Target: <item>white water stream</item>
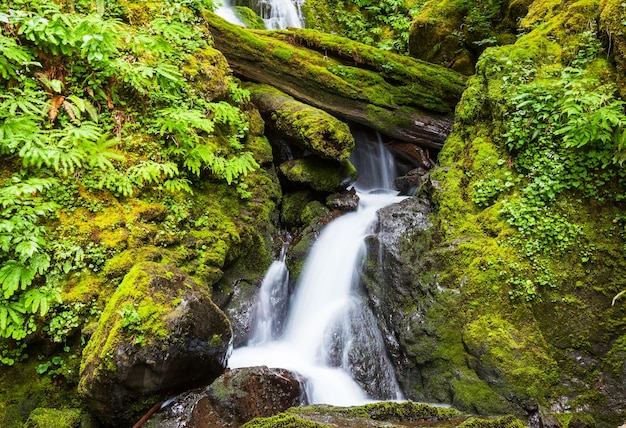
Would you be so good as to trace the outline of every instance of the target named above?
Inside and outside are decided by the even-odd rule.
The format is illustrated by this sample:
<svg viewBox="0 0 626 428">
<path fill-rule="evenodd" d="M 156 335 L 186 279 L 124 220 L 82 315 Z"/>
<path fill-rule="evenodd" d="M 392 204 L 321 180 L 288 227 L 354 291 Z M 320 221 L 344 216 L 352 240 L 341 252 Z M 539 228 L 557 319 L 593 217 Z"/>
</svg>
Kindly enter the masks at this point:
<svg viewBox="0 0 626 428">
<path fill-rule="evenodd" d="M 352 159 L 361 175 L 356 187 L 360 198 L 359 209 L 334 220 L 326 227 L 310 251 L 295 290 L 284 326 L 280 326 L 276 319 L 286 312 L 282 308 L 289 298 L 284 255 L 270 267 L 262 285 L 256 307 L 256 320 L 248 346 L 234 350 L 229 360 L 230 368 L 262 365 L 285 368 L 299 373 L 307 379 L 307 395 L 310 402 L 345 406 L 361 404 L 376 399 L 401 399 L 402 395 L 396 382 L 392 364 L 388 360 L 380 332 L 361 292 L 359 272 L 364 256 L 364 240 L 379 208 L 402 200 L 392 188 L 390 180 L 395 176 L 392 159 L 378 138 L 373 151 L 369 149 L 367 154 L 356 153 Z M 360 385 L 374 385 L 375 397 L 369 396 Z M 362 164 L 361 159 L 371 159 L 377 152 L 381 157 L 370 164 Z M 356 145 L 368 147 L 362 140 Z"/>
<path fill-rule="evenodd" d="M 260 9 L 260 15 L 263 19 L 267 30 L 284 29 L 288 27 L 303 28 L 303 19 L 301 10 L 301 6 L 304 0 L 261 0 L 258 2 Z"/>
<path fill-rule="evenodd" d="M 258 13 L 264 21 L 266 29 L 270 30 L 283 29 L 289 27 L 302 28 L 304 25 L 304 20 L 301 8 L 304 0 L 258 0 L 256 7 Z M 222 0 L 222 6 L 216 8 L 215 13 L 231 23 L 242 26 L 246 26 L 236 15 L 229 0 Z"/>
<path fill-rule="evenodd" d="M 222 5 L 215 9 L 215 14 L 216 14 L 232 24 L 235 24 L 244 27 L 246 26 L 239 18 L 236 14 L 229 0 L 222 0 Z"/>
</svg>

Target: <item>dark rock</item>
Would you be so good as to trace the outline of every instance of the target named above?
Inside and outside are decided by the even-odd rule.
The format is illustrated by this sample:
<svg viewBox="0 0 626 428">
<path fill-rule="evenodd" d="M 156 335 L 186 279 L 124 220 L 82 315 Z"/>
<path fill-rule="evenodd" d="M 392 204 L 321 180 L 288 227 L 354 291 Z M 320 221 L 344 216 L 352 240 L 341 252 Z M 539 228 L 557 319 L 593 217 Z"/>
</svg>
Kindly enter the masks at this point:
<svg viewBox="0 0 626 428">
<path fill-rule="evenodd" d="M 414 386 L 421 383 L 420 374 L 416 359 L 406 351 L 431 333 L 421 319 L 428 306 L 432 283 L 423 283 L 419 275 L 419 263 L 414 262 L 421 254 L 412 255 L 409 261 L 406 246 L 421 240 L 421 235 L 428 235 L 431 224 L 428 219 L 431 211 L 429 202 L 425 199 L 409 198 L 401 202 L 379 210 L 378 221 L 372 234 L 367 240 L 367 256 L 362 273 L 362 278 L 386 346 L 395 365 L 397 378 L 401 388 L 409 398 L 413 398 L 410 393 Z M 406 313 L 405 302 L 413 302 L 417 309 Z"/>
<path fill-rule="evenodd" d="M 229 296 L 228 301 L 220 305 L 230 321 L 233 332 L 233 346 L 236 347 L 244 346 L 247 342 L 253 319 L 253 313 L 254 305 L 251 303 L 256 301 L 256 297 L 260 286 L 261 280 L 259 279 L 258 283 L 251 283 L 246 280 L 239 280 L 234 284 L 232 293 Z"/>
<path fill-rule="evenodd" d="M 78 390 L 85 402 L 95 415 L 106 425 L 118 426 L 136 418 L 145 410 L 145 402 L 156 401 L 166 395 L 208 383 L 224 372 L 227 351 L 232 337 L 230 324 L 223 312 L 211 301 L 208 290 L 195 283 L 182 271 L 173 267 L 150 262 L 136 264 L 127 275 L 105 307 L 96 330 L 84 350 Z"/>
<path fill-rule="evenodd" d="M 427 176 L 426 178 L 427 171 L 423 168 L 417 168 L 410 171 L 404 176 L 398 177 L 394 180 L 394 188 L 399 191 L 401 195 L 411 195 L 415 193 L 417 189 L 427 183 Z"/>
<path fill-rule="evenodd" d="M 562 427 L 554 415 L 550 414 L 545 408 L 535 405 L 533 409 L 529 412 L 528 427 L 531 428 L 560 428 Z"/>
<path fill-rule="evenodd" d="M 263 366 L 229 370 L 204 389 L 184 393 L 175 399 L 173 403 L 146 423 L 145 427 L 167 428 L 171 427 L 204 428 L 238 427 L 250 420 L 259 417 L 269 417 L 292 407 L 305 404 L 303 379 L 298 375 L 285 369 L 269 368 Z"/>
<path fill-rule="evenodd" d="M 337 193 L 329 195 L 326 199 L 326 206 L 332 210 L 337 210 L 346 212 L 355 211 L 358 209 L 359 201 L 359 197 L 356 193 L 356 189 L 352 188 L 349 190 L 341 193 Z"/>
</svg>

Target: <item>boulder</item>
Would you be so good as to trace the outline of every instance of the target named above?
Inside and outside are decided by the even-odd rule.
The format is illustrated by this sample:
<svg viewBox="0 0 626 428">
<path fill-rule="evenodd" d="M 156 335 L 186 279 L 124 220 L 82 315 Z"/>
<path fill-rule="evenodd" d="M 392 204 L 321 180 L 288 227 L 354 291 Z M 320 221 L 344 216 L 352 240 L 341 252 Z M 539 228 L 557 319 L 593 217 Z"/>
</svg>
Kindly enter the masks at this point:
<svg viewBox="0 0 626 428">
<path fill-rule="evenodd" d="M 192 281 L 189 276 L 177 268 L 152 262 L 143 262 L 135 265 L 125 277 L 109 301 L 102 314 L 97 328 L 84 349 L 78 390 L 88 407 L 105 425 L 112 426 L 123 424 L 135 419 L 151 400 L 155 401 L 167 395 L 208 383 L 220 375 L 225 369 L 227 351 L 232 337 L 232 331 L 228 320 L 224 314 L 211 300 L 208 290 Z"/>
<path fill-rule="evenodd" d="M 323 160 L 313 156 L 306 157 L 287 161 L 280 165 L 280 170 L 285 178 L 291 183 L 297 186 L 328 193 L 342 191 L 356 181 L 357 177 L 357 171 L 350 161 L 346 160 L 340 162 Z"/>
<path fill-rule="evenodd" d="M 337 210 L 345 212 L 357 211 L 360 199 L 356 192 L 355 188 L 351 188 L 350 190 L 343 192 L 329 195 L 326 199 L 326 206 L 332 210 Z"/>
<path fill-rule="evenodd" d="M 186 392 L 178 397 L 163 411 L 151 418 L 143 427 L 174 428 L 184 426 L 190 428 L 208 428 L 237 427 L 255 418 L 272 416 L 295 406 L 305 404 L 304 381 L 299 375 L 284 369 L 261 366 L 229 370 L 218 378 L 204 390 Z"/>
</svg>

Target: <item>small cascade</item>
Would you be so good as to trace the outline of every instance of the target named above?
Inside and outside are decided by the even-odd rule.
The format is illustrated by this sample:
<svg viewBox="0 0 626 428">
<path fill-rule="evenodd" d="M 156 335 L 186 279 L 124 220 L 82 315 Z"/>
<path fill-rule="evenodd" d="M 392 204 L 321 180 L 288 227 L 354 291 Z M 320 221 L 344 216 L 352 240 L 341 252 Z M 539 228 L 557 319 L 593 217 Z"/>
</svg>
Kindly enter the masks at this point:
<svg viewBox="0 0 626 428">
<path fill-rule="evenodd" d="M 230 368 L 263 365 L 284 368 L 298 372 L 307 379 L 308 398 L 310 402 L 345 406 L 361 404 L 374 399 L 401 399 L 402 395 L 396 381 L 393 366 L 387 356 L 382 337 L 362 290 L 359 274 L 365 254 L 364 242 L 380 208 L 402 200 L 392 188 L 392 181 L 395 177 L 391 155 L 384 147 L 379 137 L 373 139 L 367 134 L 357 135 L 357 154 L 351 158 L 360 174 L 356 187 L 360 198 L 360 206 L 356 212 L 345 214 L 327 225 L 310 251 L 297 284 L 282 334 L 276 336 L 280 329 L 267 327 L 272 321 L 258 321 L 248 346 L 234 350 L 229 362 Z M 263 290 L 259 299 L 270 300 L 270 314 L 284 313 L 282 308 L 272 308 L 272 300 L 279 304 L 286 301 L 287 287 L 281 281 L 267 278 L 261 287 L 277 285 L 280 291 L 269 291 L 269 297 L 263 297 Z M 359 159 L 370 159 L 371 156 L 383 156 L 378 161 L 364 164 Z M 268 275 L 281 277 L 271 265 Z M 263 332 L 256 336 L 260 324 L 264 325 Z"/>
<path fill-rule="evenodd" d="M 262 344 L 278 338 L 282 330 L 282 325 L 286 315 L 288 300 L 288 294 L 289 272 L 286 265 L 285 260 L 288 243 L 284 242 L 279 259 L 273 262 L 268 269 L 264 277 L 255 306 L 253 314 L 254 321 L 248 341 L 248 346 L 254 346 Z"/>
<path fill-rule="evenodd" d="M 219 16 L 231 23 L 244 27 L 246 26 L 239 18 L 236 14 L 229 0 L 222 0 L 222 5 L 216 8 L 214 12 Z"/>
<path fill-rule="evenodd" d="M 302 28 L 304 24 L 301 7 L 304 0 L 259 0 L 257 6 L 259 15 L 263 18 L 267 30 L 285 29 L 287 27 Z"/>
</svg>

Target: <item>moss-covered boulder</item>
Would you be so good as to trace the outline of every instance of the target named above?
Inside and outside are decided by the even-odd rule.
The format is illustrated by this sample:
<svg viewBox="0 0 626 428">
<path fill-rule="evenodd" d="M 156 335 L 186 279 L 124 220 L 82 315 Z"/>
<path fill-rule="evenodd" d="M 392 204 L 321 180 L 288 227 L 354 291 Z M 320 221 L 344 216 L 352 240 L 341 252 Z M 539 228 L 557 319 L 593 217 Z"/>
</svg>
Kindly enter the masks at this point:
<svg viewBox="0 0 626 428">
<path fill-rule="evenodd" d="M 261 367 L 240 368 L 227 371 L 206 388 L 200 391 L 190 391 L 178 396 L 168 408 L 150 419 L 145 425 L 146 427 L 173 428 L 183 426 L 192 426 L 218 428 L 237 427 L 255 418 L 269 417 L 292 407 L 302 405 L 305 399 L 303 378 L 297 374 L 284 369 Z"/>
<path fill-rule="evenodd" d="M 285 162 L 280 165 L 280 170 L 286 180 L 294 185 L 311 189 L 317 191 L 330 193 L 343 190 L 356 181 L 357 177 L 357 172 L 355 167 L 347 160 L 339 162 L 333 161 L 326 161 L 313 156 L 301 158 Z"/>
<path fill-rule="evenodd" d="M 354 146 L 354 139 L 347 124 L 340 121 L 324 111 L 300 102 L 272 87 L 267 85 L 250 85 L 244 87 L 251 91 L 251 99 L 260 111 L 265 121 L 266 130 L 276 132 L 295 144 L 300 145 L 302 149 L 307 150 L 320 157 L 328 159 L 343 160 L 348 158 Z"/>
<path fill-rule="evenodd" d="M 222 373 L 225 367 L 226 355 L 232 334 L 228 319 L 211 301 L 208 291 L 194 282 L 178 268 L 145 261 L 136 265 L 131 269 L 107 304 L 98 325 L 83 353 L 79 391 L 85 402 L 101 421 L 109 425 L 127 422 L 136 416 L 136 412 L 151 406 L 149 399 L 156 400 L 172 393 L 210 382 Z"/>
<path fill-rule="evenodd" d="M 626 237 L 623 230 L 625 173 L 614 155 L 624 149 L 613 139 L 623 134 L 624 110 L 616 90 L 622 78 L 601 40 L 603 31 L 596 26 L 603 10 L 599 1 L 562 2 L 537 0 L 526 4 L 527 13 L 519 23 L 524 32 L 515 43 L 484 50 L 457 109 L 455 127 L 439 155 L 440 166 L 430 171 L 430 187 L 433 203 L 432 227 L 427 235 L 409 233 L 401 240 L 405 270 L 414 287 L 408 295 L 396 293 L 398 310 L 415 337 L 397 336 L 418 371 L 406 394 L 417 399 L 444 401 L 464 410 L 485 414 L 512 412 L 528 420 L 554 426 L 555 412 L 563 423 L 574 413 L 587 413 L 586 425 L 616 426 L 624 422 L 624 337 L 626 307 L 618 299 L 612 307 L 612 298 L 626 288 L 626 264 L 622 253 Z M 594 129 L 589 118 L 605 118 L 603 106 L 613 106 L 618 122 L 607 126 L 607 140 L 593 137 L 578 146 L 568 142 Z M 560 107 L 565 103 L 585 107 L 578 117 Z M 567 128 L 567 122 L 580 117 L 579 126 Z M 602 103 L 590 102 L 598 96 L 604 97 Z M 418 299 L 419 289 L 426 291 Z"/>
</svg>

